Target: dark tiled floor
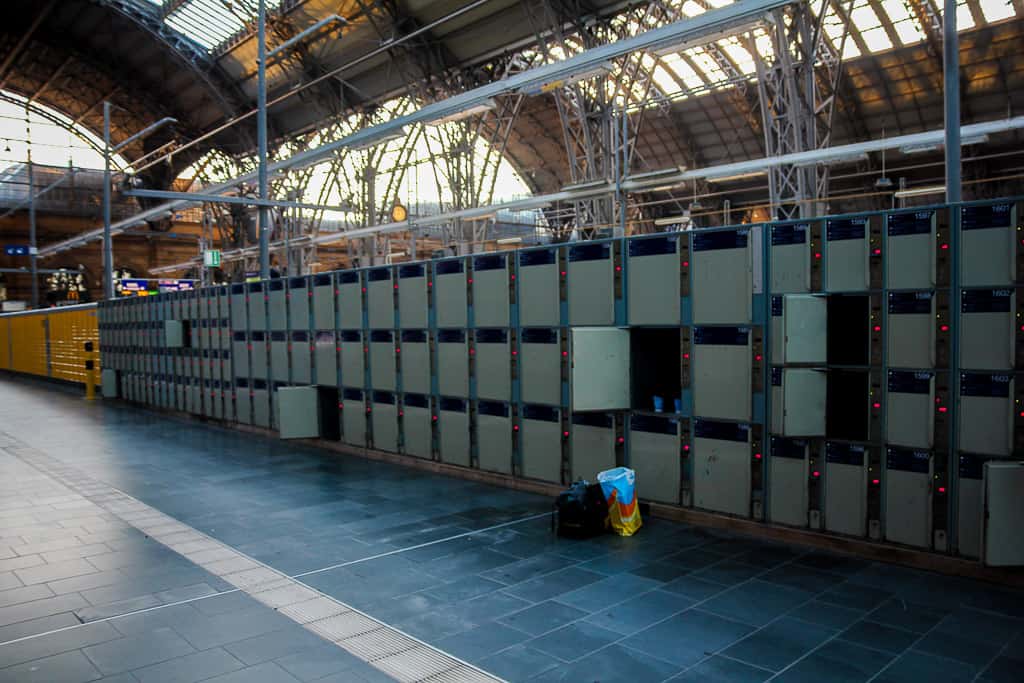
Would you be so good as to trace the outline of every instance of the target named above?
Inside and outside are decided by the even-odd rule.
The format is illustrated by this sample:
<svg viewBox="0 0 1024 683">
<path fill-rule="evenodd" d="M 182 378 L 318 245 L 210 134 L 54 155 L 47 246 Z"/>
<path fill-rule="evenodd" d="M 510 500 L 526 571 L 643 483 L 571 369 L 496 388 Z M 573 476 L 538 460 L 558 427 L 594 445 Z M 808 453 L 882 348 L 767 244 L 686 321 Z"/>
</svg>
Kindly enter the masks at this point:
<svg viewBox="0 0 1024 683">
<path fill-rule="evenodd" d="M 0 420 L 6 433 L 241 551 L 380 620 L 511 681 L 843 681 L 976 681 L 990 683 L 1024 680 L 1024 595 L 971 582 L 651 520 L 637 537 L 574 542 L 551 538 L 547 519 L 519 521 L 549 509 L 547 499 L 188 423 L 117 405 L 89 405 L 51 388 L 4 380 L 0 386 Z M 30 499 L 5 486 L 0 501 L 0 681 L 322 681 L 385 680 L 381 673 L 240 592 L 168 605 L 230 589 L 225 582 L 64 489 Z M 53 487 L 17 458 L 17 445 L 0 443 L 0 483 L 20 478 L 38 487 Z M 14 643 L 8 641 L 78 624 L 75 628 Z M 147 612 L 84 625 L 80 623 L 149 608 Z"/>
</svg>

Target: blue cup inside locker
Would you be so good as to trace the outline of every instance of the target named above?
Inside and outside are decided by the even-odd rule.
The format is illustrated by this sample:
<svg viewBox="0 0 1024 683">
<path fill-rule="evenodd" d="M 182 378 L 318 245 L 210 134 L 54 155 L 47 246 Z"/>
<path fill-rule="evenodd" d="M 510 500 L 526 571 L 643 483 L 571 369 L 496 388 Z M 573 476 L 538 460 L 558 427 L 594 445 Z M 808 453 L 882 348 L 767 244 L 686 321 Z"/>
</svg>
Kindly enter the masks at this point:
<svg viewBox="0 0 1024 683">
<path fill-rule="evenodd" d="M 674 401 L 674 412 L 677 414 L 681 413 L 681 398 L 675 398 Z"/>
<path fill-rule="evenodd" d="M 654 412 L 658 413 L 662 413 L 664 410 L 664 399 L 660 396 L 654 395 L 653 398 L 654 408 Z"/>
</svg>

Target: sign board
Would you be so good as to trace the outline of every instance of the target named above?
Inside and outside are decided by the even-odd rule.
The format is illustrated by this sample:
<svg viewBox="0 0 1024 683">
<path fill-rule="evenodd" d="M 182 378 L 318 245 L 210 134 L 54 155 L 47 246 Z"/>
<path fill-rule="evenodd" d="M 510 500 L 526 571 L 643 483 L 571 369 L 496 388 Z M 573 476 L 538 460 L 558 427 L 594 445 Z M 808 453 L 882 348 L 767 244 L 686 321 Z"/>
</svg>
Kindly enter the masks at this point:
<svg viewBox="0 0 1024 683">
<path fill-rule="evenodd" d="M 204 253 L 204 266 L 209 267 L 220 267 L 222 255 L 220 250 L 206 250 Z"/>
<path fill-rule="evenodd" d="M 30 247 L 27 245 L 5 245 L 5 254 L 9 256 L 26 256 L 30 254 Z"/>
<path fill-rule="evenodd" d="M 134 295 L 140 292 L 148 291 L 148 280 L 144 279 L 121 279 L 120 282 L 121 288 L 121 292 L 127 295 Z"/>
<path fill-rule="evenodd" d="M 195 280 L 173 279 L 163 280 L 158 281 L 158 288 L 160 292 L 166 292 L 189 291 L 195 289 Z"/>
</svg>

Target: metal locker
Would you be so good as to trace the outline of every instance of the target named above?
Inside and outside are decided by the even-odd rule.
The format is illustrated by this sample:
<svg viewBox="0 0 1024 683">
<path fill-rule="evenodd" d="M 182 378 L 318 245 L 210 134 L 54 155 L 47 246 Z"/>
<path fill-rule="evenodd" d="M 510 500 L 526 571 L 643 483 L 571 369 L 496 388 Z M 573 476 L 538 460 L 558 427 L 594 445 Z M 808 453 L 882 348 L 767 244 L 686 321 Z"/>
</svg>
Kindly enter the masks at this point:
<svg viewBox="0 0 1024 683">
<path fill-rule="evenodd" d="M 371 386 L 375 389 L 389 391 L 394 391 L 396 387 L 396 359 L 394 333 L 389 330 L 371 330 L 370 333 L 369 353 Z"/>
<path fill-rule="evenodd" d="M 467 326 L 468 305 L 467 282 L 465 260 L 461 258 L 438 261 L 434 263 L 434 279 L 433 283 L 436 325 L 440 327 L 458 327 L 463 328 Z"/>
<path fill-rule="evenodd" d="M 342 440 L 349 445 L 365 447 L 367 434 L 366 406 L 362 389 L 344 388 L 342 392 L 342 423 L 343 433 Z"/>
<path fill-rule="evenodd" d="M 252 409 L 252 393 L 250 382 L 247 378 L 240 378 L 236 380 L 235 391 L 236 422 L 248 425 L 253 424 Z"/>
<path fill-rule="evenodd" d="M 936 249 L 938 212 L 932 209 L 899 212 L 886 215 L 885 250 L 886 286 L 890 289 L 930 289 L 936 285 Z"/>
<path fill-rule="evenodd" d="M 824 436 L 826 424 L 827 373 L 824 369 L 771 367 L 771 412 L 772 432 L 781 436 L 794 437 Z"/>
<path fill-rule="evenodd" d="M 363 294 L 364 290 L 361 282 L 360 273 L 356 271 L 345 271 L 337 274 L 337 285 L 336 292 L 339 328 L 344 330 L 357 329 L 363 328 Z"/>
<path fill-rule="evenodd" d="M 1002 286 L 1012 285 L 1016 279 L 1016 245 L 1017 205 L 1011 201 L 985 205 L 961 206 L 961 234 L 960 249 L 961 287 Z"/>
<path fill-rule="evenodd" d="M 288 282 L 288 299 L 289 327 L 292 331 L 301 330 L 309 330 L 310 324 L 310 307 L 311 291 L 309 287 L 310 280 L 305 277 L 291 277 Z"/>
<path fill-rule="evenodd" d="M 430 346 L 427 332 L 423 330 L 402 330 L 401 335 L 400 355 L 401 359 L 401 379 L 403 391 L 418 394 L 431 394 L 431 369 Z"/>
<path fill-rule="evenodd" d="M 631 344 L 630 331 L 626 329 L 606 327 L 575 327 L 570 329 L 570 394 L 572 410 L 577 412 L 595 410 L 628 410 L 631 405 Z"/>
<path fill-rule="evenodd" d="M 751 452 L 750 429 L 748 425 L 699 419 L 694 421 L 693 466 L 693 494 L 695 507 L 749 518 L 751 512 Z"/>
<path fill-rule="evenodd" d="M 770 442 L 768 508 L 768 520 L 774 523 L 803 527 L 808 526 L 809 499 L 809 449 L 806 441 L 772 436 Z"/>
<path fill-rule="evenodd" d="M 289 344 L 287 331 L 275 331 L 270 333 L 270 344 L 271 380 L 274 382 L 281 382 L 285 383 L 289 382 L 290 375 L 289 370 Z"/>
<path fill-rule="evenodd" d="M 751 318 L 751 304 L 753 291 L 752 272 L 752 255 L 750 245 L 750 234 L 748 230 L 696 232 L 692 237 L 691 296 L 693 321 L 697 324 L 732 324 L 749 322 Z"/>
<path fill-rule="evenodd" d="M 615 287 L 615 263 L 610 243 L 582 243 L 571 246 L 568 251 L 567 282 L 568 316 L 570 325 L 613 325 L 615 321 L 615 304 L 616 300 Z"/>
<path fill-rule="evenodd" d="M 1015 364 L 1016 348 L 1016 332 L 1015 328 L 1016 294 L 1012 288 L 988 290 L 966 290 L 961 292 L 960 351 L 960 367 L 973 370 L 1011 370 Z"/>
<path fill-rule="evenodd" d="M 428 283 L 426 265 L 421 263 L 398 265 L 398 293 L 399 327 L 403 329 L 426 329 L 429 325 L 429 306 Z"/>
<path fill-rule="evenodd" d="M 531 328 L 521 330 L 519 356 L 520 397 L 523 402 L 556 405 L 561 404 L 562 394 L 562 360 L 559 330 L 555 329 L 541 328 Z"/>
<path fill-rule="evenodd" d="M 319 420 L 320 409 L 319 400 L 319 393 L 316 387 L 309 386 L 305 387 L 282 387 L 276 393 L 277 423 L 279 427 L 279 439 L 316 438 L 321 435 Z"/>
<path fill-rule="evenodd" d="M 361 332 L 353 330 L 345 330 L 340 333 L 341 341 L 340 345 L 341 351 L 341 381 L 343 386 L 354 387 L 363 387 L 365 383 L 365 358 Z"/>
<path fill-rule="evenodd" d="M 210 418 L 214 417 L 214 407 L 213 405 L 215 394 L 213 387 L 213 380 L 209 379 L 205 379 L 202 384 L 203 398 L 203 407 L 202 414 L 206 417 Z M 162 385 L 161 387 L 161 394 L 162 392 Z"/>
<path fill-rule="evenodd" d="M 336 328 L 335 313 L 335 295 L 333 278 L 332 274 L 317 274 L 312 277 L 313 305 L 313 327 L 319 331 L 332 331 Z"/>
<path fill-rule="evenodd" d="M 794 293 L 806 292 L 810 290 L 810 233 L 813 226 L 809 223 L 771 225 L 770 265 L 771 273 L 769 290 L 771 294 Z"/>
<path fill-rule="evenodd" d="M 188 411 L 187 410 L 188 394 L 187 379 L 180 376 L 175 377 L 174 392 L 174 402 L 173 409 L 184 412 Z"/>
<path fill-rule="evenodd" d="M 188 303 L 188 317 L 194 321 L 200 318 L 199 308 L 200 294 L 193 290 L 185 292 L 186 299 Z M 145 297 L 142 301 L 144 319 L 148 320 L 152 320 L 152 310 L 145 310 L 150 308 L 150 304 L 149 297 Z"/>
<path fill-rule="evenodd" d="M 898 446 L 922 449 L 931 449 L 934 442 L 935 380 L 934 371 L 909 371 L 887 370 L 886 415 L 886 442 Z"/>
<path fill-rule="evenodd" d="M 628 444 L 628 466 L 636 472 L 637 495 L 643 499 L 679 505 L 681 480 L 681 447 L 678 421 L 671 418 L 635 414 L 630 416 Z"/>
<path fill-rule="evenodd" d="M 1024 516 L 1024 496 L 1020 495 L 1024 487 L 1024 462 L 1019 461 L 1005 462 L 988 461 L 984 466 L 985 497 L 984 502 L 985 515 L 983 537 L 983 563 L 989 566 L 1024 566 L 1024 541 L 1021 537 L 1020 523 Z"/>
<path fill-rule="evenodd" d="M 288 297 L 286 289 L 286 280 L 279 278 L 275 278 L 266 283 L 269 314 L 269 329 L 274 330 L 288 330 Z"/>
<path fill-rule="evenodd" d="M 506 253 L 478 256 L 473 259 L 473 276 L 471 280 L 474 317 L 474 327 L 507 327 L 510 323 L 510 313 L 512 282 L 509 276 L 509 257 Z"/>
<path fill-rule="evenodd" d="M 372 396 L 371 413 L 371 419 L 374 449 L 395 453 L 399 452 L 398 441 L 398 417 L 399 413 L 394 393 L 385 391 L 375 391 Z"/>
<path fill-rule="evenodd" d="M 957 500 L 957 539 L 958 551 L 961 556 L 980 559 L 983 521 L 984 469 L 984 459 L 975 455 L 963 453 L 959 456 Z"/>
<path fill-rule="evenodd" d="M 934 293 L 930 291 L 924 292 L 892 292 L 888 294 L 886 323 L 887 345 L 887 364 L 892 367 L 915 368 L 930 368 L 935 366 L 935 306 Z"/>
<path fill-rule="evenodd" d="M 315 352 L 316 383 L 320 385 L 336 387 L 338 383 L 338 368 L 337 353 L 338 349 L 335 331 L 317 331 L 315 335 Z"/>
<path fill-rule="evenodd" d="M 576 481 L 582 478 L 594 482 L 598 473 L 616 467 L 616 440 L 613 415 L 607 413 L 577 413 L 572 416 L 570 448 L 570 480 Z"/>
<path fill-rule="evenodd" d="M 266 295 L 264 292 L 265 282 L 254 282 L 247 285 L 247 298 L 246 296 L 249 326 L 251 330 L 267 330 L 266 301 Z"/>
<path fill-rule="evenodd" d="M 477 422 L 476 426 L 478 459 L 479 469 L 509 474 L 513 472 L 513 432 L 510 407 L 508 403 L 497 401 L 478 401 L 476 415 Z"/>
<path fill-rule="evenodd" d="M 628 319 L 630 325 L 678 325 L 681 321 L 680 266 L 678 248 L 678 240 L 687 238 L 674 235 L 653 237 L 631 238 L 627 240 L 629 260 L 627 268 Z"/>
<path fill-rule="evenodd" d="M 271 392 L 266 381 L 261 379 L 254 379 L 252 385 L 252 389 L 250 393 L 252 402 L 252 424 L 261 427 L 269 429 L 271 426 L 271 414 L 270 410 L 271 396 Z"/>
<path fill-rule="evenodd" d="M 224 403 L 224 383 L 220 380 L 214 380 L 212 383 L 211 401 L 213 405 L 212 416 L 214 419 L 223 420 L 225 416 Z"/>
<path fill-rule="evenodd" d="M 521 473 L 524 477 L 543 480 L 555 483 L 562 483 L 562 451 L 563 431 L 561 426 L 559 409 L 540 405 L 524 405 L 521 412 L 520 433 Z"/>
<path fill-rule="evenodd" d="M 216 288 L 216 309 L 212 312 L 215 317 L 224 320 L 229 319 L 231 314 L 230 305 L 229 287 L 225 285 Z"/>
<path fill-rule="evenodd" d="M 751 415 L 752 367 L 750 337 L 750 329 L 746 327 L 695 327 L 693 335 L 693 392 L 694 414 L 701 417 L 749 420 Z"/>
<path fill-rule="evenodd" d="M 246 286 L 243 284 L 231 284 L 230 307 L 231 328 L 235 332 L 244 332 L 248 327 Z"/>
<path fill-rule="evenodd" d="M 885 483 L 885 539 L 892 542 L 921 547 L 930 547 L 932 540 L 932 461 L 930 452 L 926 450 L 916 450 L 887 447 Z"/>
<path fill-rule="evenodd" d="M 519 251 L 518 286 L 518 297 L 519 325 L 524 326 L 558 326 L 561 321 L 560 288 L 560 276 L 557 248 Z"/>
<path fill-rule="evenodd" d="M 255 379 L 266 379 L 268 376 L 268 350 L 269 343 L 267 339 L 267 333 L 262 331 L 252 331 L 250 334 L 250 341 L 249 345 L 250 355 L 250 376 Z"/>
<path fill-rule="evenodd" d="M 794 364 L 824 364 L 827 360 L 827 298 L 822 296 L 794 294 L 771 296 L 771 349 L 772 363 L 777 365 Z"/>
<path fill-rule="evenodd" d="M 452 396 L 469 397 L 469 350 L 465 330 L 440 330 L 437 334 L 437 375 L 440 394 Z"/>
<path fill-rule="evenodd" d="M 509 332 L 505 329 L 478 329 L 475 334 L 475 363 L 476 393 L 478 398 L 496 401 L 509 401 L 511 397 L 511 350 L 509 342 Z"/>
<path fill-rule="evenodd" d="M 290 348 L 291 382 L 295 384 L 312 384 L 311 347 L 308 331 L 292 331 Z"/>
<path fill-rule="evenodd" d="M 367 272 L 367 293 L 368 323 L 370 328 L 393 328 L 395 324 L 395 309 L 394 302 L 396 286 L 393 282 L 393 275 L 391 266 L 370 268 Z"/>
<path fill-rule="evenodd" d="M 439 437 L 439 450 L 440 460 L 446 463 L 469 467 L 471 463 L 470 425 L 467 400 L 461 398 L 441 397 L 439 404 L 439 419 L 438 423 Z"/>
<path fill-rule="evenodd" d="M 960 373 L 959 446 L 961 451 L 985 455 L 1008 456 L 1012 454 L 1014 419 L 1013 414 L 1014 378 L 1009 374 Z"/>
<path fill-rule="evenodd" d="M 828 531 L 852 536 L 863 537 L 867 535 L 867 504 L 868 460 L 865 446 L 836 442 L 826 442 L 825 493 L 825 526 Z"/>
<path fill-rule="evenodd" d="M 203 380 L 199 378 L 192 378 L 190 386 L 190 405 L 189 410 L 192 414 L 199 415 L 203 413 Z"/>
<path fill-rule="evenodd" d="M 208 288 L 198 291 L 199 299 L 199 317 L 202 319 L 207 319 L 211 317 L 211 308 L 212 288 Z M 159 295 L 157 300 L 160 319 L 164 317 L 163 295 Z"/>
<path fill-rule="evenodd" d="M 826 291 L 833 292 L 864 291 L 870 289 L 870 244 L 869 217 L 834 218 L 826 220 L 826 246 L 825 253 Z"/>
<path fill-rule="evenodd" d="M 402 396 L 402 419 L 404 454 L 426 459 L 432 459 L 433 437 L 433 415 L 430 409 L 429 398 L 422 394 L 406 394 Z"/>
</svg>

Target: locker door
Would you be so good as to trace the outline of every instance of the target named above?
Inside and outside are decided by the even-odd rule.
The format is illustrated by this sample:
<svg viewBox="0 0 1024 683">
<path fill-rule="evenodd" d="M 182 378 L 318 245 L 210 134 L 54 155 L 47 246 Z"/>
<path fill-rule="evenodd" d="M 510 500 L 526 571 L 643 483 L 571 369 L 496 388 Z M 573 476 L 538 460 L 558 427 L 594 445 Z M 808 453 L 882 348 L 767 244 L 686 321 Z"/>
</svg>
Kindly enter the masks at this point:
<svg viewBox="0 0 1024 683">
<path fill-rule="evenodd" d="M 416 457 L 427 459 L 432 459 L 433 434 L 433 416 L 427 395 L 417 394 L 404 394 L 402 401 L 403 414 L 402 418 L 404 453 Z"/>
<path fill-rule="evenodd" d="M 251 392 L 252 404 L 252 417 L 254 425 L 268 429 L 271 428 L 271 415 L 270 396 L 271 392 L 266 381 L 257 378 L 253 383 L 253 388 Z"/>
<path fill-rule="evenodd" d="M 393 328 L 395 323 L 395 309 L 394 302 L 396 286 L 393 282 L 393 275 L 391 266 L 371 268 L 367 273 L 367 300 L 369 327 L 381 329 Z"/>
<path fill-rule="evenodd" d="M 781 295 L 771 297 L 771 347 L 772 363 L 777 365 L 792 364 L 825 364 L 827 360 L 827 297 L 812 295 Z"/>
<path fill-rule="evenodd" d="M 316 384 L 334 387 L 338 386 L 337 340 L 333 331 L 320 331 L 316 333 L 315 352 Z"/>
<path fill-rule="evenodd" d="M 959 412 L 960 450 L 971 453 L 1001 456 L 1010 456 L 1013 450 L 1013 412 L 1014 378 L 1008 374 L 964 373 L 960 376 L 960 408 Z"/>
<path fill-rule="evenodd" d="M 248 283 L 247 290 L 247 306 L 249 326 L 251 330 L 267 330 L 266 302 L 265 283 L 261 282 Z"/>
<path fill-rule="evenodd" d="M 616 467 L 616 441 L 613 416 L 607 413 L 577 413 L 572 416 L 570 451 L 570 470 L 572 481 L 584 479 L 595 482 L 598 472 Z"/>
<path fill-rule="evenodd" d="M 810 288 L 810 235 L 812 228 L 811 223 L 771 225 L 771 245 L 770 249 L 771 267 L 770 294 L 776 294 L 808 292 Z"/>
<path fill-rule="evenodd" d="M 270 333 L 270 345 L 271 379 L 274 382 L 281 382 L 285 383 L 289 382 L 290 373 L 289 368 L 289 345 L 287 332 L 281 331 L 275 331 Z"/>
<path fill-rule="evenodd" d="M 371 416 L 374 449 L 398 453 L 398 409 L 396 403 L 395 395 L 391 392 L 375 391 L 373 395 L 373 401 L 371 407 Z"/>
<path fill-rule="evenodd" d="M 347 330 L 341 332 L 341 378 L 343 386 L 354 387 L 363 387 L 365 380 L 365 364 L 364 351 L 361 332 Z"/>
<path fill-rule="evenodd" d="M 961 286 L 966 287 L 1003 286 L 1012 285 L 1016 279 L 1016 265 L 1017 247 L 1016 243 L 1017 207 L 1013 202 L 1003 202 L 987 205 L 961 206 Z"/>
<path fill-rule="evenodd" d="M 749 518 L 751 512 L 751 464 L 750 427 L 745 425 L 697 419 L 694 424 L 693 465 L 693 490 L 695 507 Z"/>
<path fill-rule="evenodd" d="M 236 381 L 235 403 L 236 409 L 236 421 L 241 424 L 252 425 L 252 403 L 250 383 L 248 379 L 240 379 Z"/>
<path fill-rule="evenodd" d="M 636 472 L 637 494 L 643 499 L 674 504 L 679 504 L 682 471 L 680 455 L 681 449 L 678 421 L 668 418 L 633 414 L 630 418 L 628 442 L 628 466 Z"/>
<path fill-rule="evenodd" d="M 570 247 L 568 253 L 567 278 L 569 325 L 613 325 L 615 321 L 615 264 L 610 243 L 581 243 Z"/>
<path fill-rule="evenodd" d="M 520 422 L 521 472 L 524 477 L 543 480 L 555 483 L 562 483 L 563 460 L 562 455 L 562 427 L 560 421 L 560 411 L 556 408 L 537 405 L 524 405 L 522 409 L 522 418 Z"/>
<path fill-rule="evenodd" d="M 339 321 L 339 328 L 344 330 L 359 329 L 363 328 L 363 287 L 360 276 L 359 271 L 345 271 L 337 274 L 337 305 Z"/>
<path fill-rule="evenodd" d="M 751 303 L 753 291 L 752 272 L 752 256 L 749 230 L 700 232 L 692 236 L 691 296 L 693 321 L 697 324 L 732 324 L 749 322 L 751 318 Z"/>
<path fill-rule="evenodd" d="M 518 300 L 520 326 L 558 326 L 561 320 L 560 303 L 560 275 L 557 249 L 538 249 L 519 252 L 518 284 L 519 290 Z"/>
<path fill-rule="evenodd" d="M 593 410 L 626 410 L 630 408 L 630 365 L 631 361 L 630 334 L 628 329 L 602 327 L 574 328 L 570 329 L 570 392 L 572 409 L 577 412 Z"/>
<path fill-rule="evenodd" d="M 832 292 L 863 291 L 870 289 L 870 238 L 868 226 L 869 217 L 833 218 L 826 221 L 826 290 Z"/>
<path fill-rule="evenodd" d="M 890 444 L 913 448 L 930 449 L 934 442 L 935 394 L 935 380 L 933 372 L 888 370 L 887 375 L 886 412 L 886 441 Z"/>
<path fill-rule="evenodd" d="M 808 450 L 807 442 L 803 440 L 781 438 L 773 436 L 770 441 L 768 514 L 770 522 L 805 528 L 808 524 L 808 483 L 809 479 Z"/>
<path fill-rule="evenodd" d="M 751 415 L 752 367 L 752 357 L 749 327 L 695 327 L 693 337 L 693 390 L 694 414 L 701 417 L 749 420 Z"/>
<path fill-rule="evenodd" d="M 972 558 L 980 558 L 983 520 L 983 504 L 984 482 L 983 478 L 984 458 L 962 453 L 959 457 L 959 471 L 957 501 L 957 527 L 958 551 L 961 556 Z"/>
<path fill-rule="evenodd" d="M 510 323 L 510 304 L 511 282 L 509 275 L 509 258 L 507 254 L 491 254 L 473 258 L 473 277 L 471 282 L 473 295 L 473 307 L 475 327 L 507 327 Z"/>
<path fill-rule="evenodd" d="M 885 254 L 887 287 L 891 289 L 932 289 L 936 284 L 936 239 L 938 214 L 935 209 L 891 213 L 886 216 L 886 239 Z"/>
<path fill-rule="evenodd" d="M 313 319 L 314 328 L 319 331 L 333 331 L 335 327 L 335 295 L 333 278 L 331 274 L 319 274 L 313 276 Z"/>
<path fill-rule="evenodd" d="M 454 396 L 469 397 L 469 376 L 468 367 L 469 352 L 465 330 L 440 330 L 437 334 L 437 355 L 438 359 L 437 372 L 440 393 L 445 395 Z"/>
<path fill-rule="evenodd" d="M 513 432 L 510 408 L 508 403 L 492 401 L 479 401 L 477 405 L 477 423 L 476 427 L 478 454 L 479 469 L 511 474 L 513 470 Z"/>
<path fill-rule="evenodd" d="M 1016 309 L 1016 294 L 1012 288 L 989 290 L 967 290 L 961 292 L 961 319 L 960 368 L 976 370 L 1011 370 L 1015 364 L 1016 348 L 1016 336 L 1014 316 Z"/>
<path fill-rule="evenodd" d="M 268 281 L 267 286 L 268 291 L 267 295 L 269 314 L 269 321 L 270 329 L 283 331 L 288 329 L 288 294 L 286 288 L 286 280 L 279 278 Z"/>
<path fill-rule="evenodd" d="M 427 275 L 425 263 L 404 264 L 398 267 L 398 286 L 399 326 L 404 329 L 426 329 L 429 325 L 429 304 Z"/>
<path fill-rule="evenodd" d="M 379 390 L 394 391 L 396 387 L 396 360 L 394 336 L 390 330 L 372 330 L 370 334 L 369 352 L 370 360 L 370 374 L 372 387 Z"/>
<path fill-rule="evenodd" d="M 629 259 L 627 270 L 628 296 L 628 318 L 631 325 L 674 325 L 680 323 L 680 265 L 678 249 L 679 235 L 627 239 Z"/>
<path fill-rule="evenodd" d="M 469 427 L 468 401 L 460 398 L 441 397 L 438 426 L 439 434 L 439 450 L 441 462 L 469 467 L 471 462 L 471 447 Z"/>
<path fill-rule="evenodd" d="M 291 336 L 290 361 L 291 365 L 291 382 L 297 384 L 312 384 L 311 352 L 309 334 L 305 331 L 292 331 Z"/>
<path fill-rule="evenodd" d="M 890 292 L 888 296 L 886 324 L 887 332 L 887 364 L 892 367 L 913 368 L 930 368 L 935 366 L 935 313 L 934 292 Z"/>
<path fill-rule="evenodd" d="M 311 291 L 309 287 L 309 279 L 304 277 L 294 277 L 289 280 L 288 288 L 289 310 L 289 326 L 292 331 L 305 331 L 309 329 L 310 323 L 310 307 Z"/>
<path fill-rule="evenodd" d="M 827 374 L 824 369 L 771 367 L 772 431 L 781 436 L 825 436 L 826 414 Z"/>
<path fill-rule="evenodd" d="M 545 328 L 522 329 L 520 340 L 519 364 L 520 376 L 520 397 L 523 402 L 556 405 L 561 404 L 562 392 L 562 357 L 558 330 Z"/>
<path fill-rule="evenodd" d="M 467 292 L 467 279 L 465 269 L 465 260 L 460 258 L 435 262 L 434 267 L 434 288 L 436 325 L 440 327 L 463 328 L 467 326 L 468 297 Z"/>
<path fill-rule="evenodd" d="M 495 401 L 511 401 L 511 351 L 507 329 L 478 329 L 475 334 L 475 365 L 477 398 Z"/>
<path fill-rule="evenodd" d="M 826 442 L 825 495 L 825 527 L 829 531 L 863 538 L 867 533 L 867 495 L 868 471 L 865 447 L 861 446 L 835 442 Z"/>
<path fill-rule="evenodd" d="M 400 356 L 401 360 L 401 378 L 403 391 L 419 394 L 431 394 L 431 369 L 430 346 L 427 332 L 422 330 L 403 330 L 401 334 Z"/>
<path fill-rule="evenodd" d="M 366 446 L 366 433 L 367 429 L 366 414 L 366 407 L 362 390 L 346 388 L 342 390 L 342 421 L 343 433 L 342 440 L 347 444 L 360 447 Z"/>
<path fill-rule="evenodd" d="M 926 548 L 931 546 L 932 536 L 932 463 L 930 451 L 922 450 L 913 450 L 889 447 L 887 451 L 885 483 L 885 539 L 892 542 Z"/>
<path fill-rule="evenodd" d="M 317 438 L 321 436 L 320 421 L 320 410 L 318 390 L 314 387 L 285 387 L 277 390 L 275 404 L 277 412 L 277 422 L 279 429 L 279 438 L 284 439 L 309 438 Z"/>
<path fill-rule="evenodd" d="M 247 330 L 247 299 L 245 291 L 245 285 L 241 284 L 235 284 L 231 286 L 230 309 L 231 327 L 234 332 L 242 332 Z"/>
<path fill-rule="evenodd" d="M 985 508 L 987 512 L 985 519 L 983 562 L 989 566 L 1024 566 L 1024 546 L 1020 534 L 1020 520 L 1024 518 L 1024 498 L 1019 494 L 1024 488 L 1024 462 L 989 462 L 984 465 L 985 494 Z"/>
</svg>

